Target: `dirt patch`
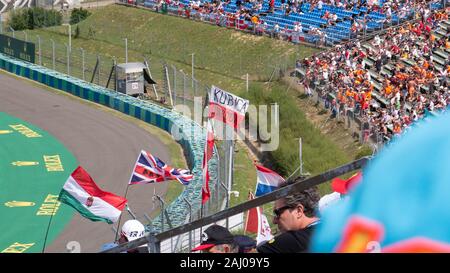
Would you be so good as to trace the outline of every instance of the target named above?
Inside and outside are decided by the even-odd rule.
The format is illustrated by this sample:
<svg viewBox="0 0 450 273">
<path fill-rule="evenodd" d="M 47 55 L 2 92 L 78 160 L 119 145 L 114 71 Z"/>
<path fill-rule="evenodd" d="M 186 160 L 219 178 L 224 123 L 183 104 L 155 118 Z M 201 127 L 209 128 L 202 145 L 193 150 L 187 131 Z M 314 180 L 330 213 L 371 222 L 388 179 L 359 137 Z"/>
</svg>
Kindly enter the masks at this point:
<svg viewBox="0 0 450 273">
<path fill-rule="evenodd" d="M 250 42 L 255 44 L 261 41 L 263 38 L 262 36 L 250 35 L 246 34 L 248 33 L 242 33 L 237 31 L 231 33 L 231 38 L 244 43 Z"/>
</svg>

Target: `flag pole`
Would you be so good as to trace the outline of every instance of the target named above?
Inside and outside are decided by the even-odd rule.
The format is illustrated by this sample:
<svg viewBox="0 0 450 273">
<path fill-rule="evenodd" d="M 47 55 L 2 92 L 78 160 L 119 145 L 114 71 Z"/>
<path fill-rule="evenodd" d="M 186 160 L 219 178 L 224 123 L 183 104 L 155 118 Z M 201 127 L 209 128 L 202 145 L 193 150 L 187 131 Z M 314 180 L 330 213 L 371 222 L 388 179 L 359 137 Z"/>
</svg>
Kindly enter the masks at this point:
<svg viewBox="0 0 450 273">
<path fill-rule="evenodd" d="M 48 237 L 50 227 L 53 217 L 54 213 L 55 215 L 56 206 L 57 208 L 57 203 L 56 203 L 53 208 L 53 210 L 51 214 L 51 215 L 47 228 L 45 237 L 43 246 L 42 253 L 45 253 L 46 242 Z M 59 200 L 61 193 L 60 193 L 57 200 L 58 200 Z M 60 201 L 58 201 L 56 201 L 58 202 Z"/>
<path fill-rule="evenodd" d="M 247 210 L 245 223 L 244 228 L 244 235 L 246 235 L 247 228 L 248 224 L 248 221 L 250 210 Z M 250 199 L 251 195 L 251 190 L 249 190 L 248 195 L 248 200 L 252 200 Z"/>
<path fill-rule="evenodd" d="M 122 212 L 119 217 L 118 223 L 117 227 L 114 241 L 117 241 L 118 239 L 118 233 L 120 229 L 120 225 L 122 214 Z M 129 184 L 128 184 L 126 189 L 124 198 L 126 199 L 127 194 L 129 186 Z M 127 207 L 128 205 L 128 201 L 126 205 Z"/>
<path fill-rule="evenodd" d="M 200 214 L 200 219 L 204 218 L 203 217 L 203 210 L 204 206 L 202 201 L 201 203 Z M 200 228 L 200 236 L 202 234 L 203 230 L 202 231 L 203 227 L 202 225 Z"/>
<path fill-rule="evenodd" d="M 227 162 L 228 173 L 227 180 L 227 194 L 226 192 L 227 200 L 227 208 L 229 208 L 230 204 L 230 192 L 232 188 L 233 174 L 233 170 L 234 142 L 233 140 L 234 136 L 234 131 L 230 130 L 229 126 L 225 125 L 226 127 L 226 135 L 227 139 L 226 141 L 228 145 L 227 146 L 228 155 Z M 226 227 L 228 230 L 229 226 L 229 218 L 226 218 Z"/>
<path fill-rule="evenodd" d="M 125 199 L 127 196 L 128 191 L 130 184 L 130 182 L 134 172 L 134 168 L 136 165 L 140 157 L 140 156 L 143 151 L 141 149 L 141 151 L 138 156 L 132 170 L 129 181 L 127 185 L 124 197 Z M 122 212 L 119 217 L 118 223 L 117 227 L 114 241 L 117 241 L 118 239 L 118 235 L 120 228 L 120 224 L 121 222 Z M 128 201 L 126 205 L 128 208 Z"/>
</svg>

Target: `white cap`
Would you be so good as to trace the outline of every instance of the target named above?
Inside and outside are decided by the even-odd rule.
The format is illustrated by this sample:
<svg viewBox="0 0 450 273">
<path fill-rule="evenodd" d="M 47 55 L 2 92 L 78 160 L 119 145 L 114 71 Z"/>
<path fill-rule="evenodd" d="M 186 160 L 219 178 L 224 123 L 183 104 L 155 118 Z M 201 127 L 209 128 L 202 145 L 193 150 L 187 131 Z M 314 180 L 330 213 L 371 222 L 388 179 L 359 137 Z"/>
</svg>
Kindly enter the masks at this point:
<svg viewBox="0 0 450 273">
<path fill-rule="evenodd" d="M 143 237 L 145 233 L 145 229 L 144 225 L 137 220 L 127 220 L 122 227 L 121 234 L 125 236 L 129 242 L 137 239 Z"/>
<path fill-rule="evenodd" d="M 341 199 L 341 194 L 337 192 L 333 192 L 333 193 L 325 195 L 320 199 L 318 205 L 320 214 L 321 213 L 322 213 L 324 209 L 328 208 L 327 207 L 336 203 Z"/>
</svg>

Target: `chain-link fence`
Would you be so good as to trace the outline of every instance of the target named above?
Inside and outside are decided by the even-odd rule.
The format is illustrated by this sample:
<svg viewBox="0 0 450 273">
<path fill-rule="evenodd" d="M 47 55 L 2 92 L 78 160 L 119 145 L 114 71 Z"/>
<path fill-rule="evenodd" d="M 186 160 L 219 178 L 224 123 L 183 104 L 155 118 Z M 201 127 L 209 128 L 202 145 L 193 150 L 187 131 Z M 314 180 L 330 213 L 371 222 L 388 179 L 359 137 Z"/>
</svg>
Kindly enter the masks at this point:
<svg viewBox="0 0 450 273">
<path fill-rule="evenodd" d="M 36 48 L 35 55 L 36 63 L 59 72 L 114 90 L 115 90 L 115 74 L 114 65 L 118 62 L 115 58 L 86 51 L 82 48 L 78 48 L 72 47 L 69 38 L 68 43 L 59 43 L 52 40 L 44 40 L 37 35 L 31 34 L 25 31 L 18 31 L 8 28 L 2 33 L 10 36 L 22 40 L 34 43 Z M 151 77 L 157 84 L 146 86 L 147 93 L 145 97 L 159 102 L 168 107 L 172 107 L 176 105 L 186 105 L 194 114 L 194 98 L 199 96 L 199 102 L 203 101 L 210 87 L 201 83 L 186 72 L 178 69 L 174 66 L 163 61 L 157 60 L 153 61 L 150 57 L 143 56 L 141 61 L 147 64 L 149 73 Z"/>
</svg>

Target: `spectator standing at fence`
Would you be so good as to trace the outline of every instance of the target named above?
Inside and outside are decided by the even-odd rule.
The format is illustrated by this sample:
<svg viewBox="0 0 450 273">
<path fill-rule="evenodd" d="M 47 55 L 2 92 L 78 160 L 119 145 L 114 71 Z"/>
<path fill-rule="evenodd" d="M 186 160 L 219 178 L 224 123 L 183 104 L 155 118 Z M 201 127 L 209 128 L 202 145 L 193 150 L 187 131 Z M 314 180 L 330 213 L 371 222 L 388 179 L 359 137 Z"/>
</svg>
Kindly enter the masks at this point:
<svg viewBox="0 0 450 273">
<path fill-rule="evenodd" d="M 274 202 L 274 214 L 273 223 L 277 225 L 279 230 L 281 233 L 271 240 L 257 247 L 257 251 L 260 253 L 292 253 L 305 252 L 308 250 L 311 236 L 316 227 L 319 223 L 319 219 L 316 215 L 316 211 L 318 206 L 318 202 L 320 198 L 318 191 L 316 187 L 313 187 L 287 196 Z M 284 187 L 289 184 L 284 183 L 279 187 Z"/>
<path fill-rule="evenodd" d="M 303 82 L 305 92 L 308 97 L 314 96 L 312 94 L 312 92 L 310 86 L 311 78 L 311 74 L 310 70 L 307 70 L 304 81 Z"/>
</svg>

